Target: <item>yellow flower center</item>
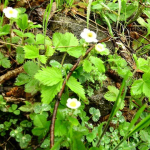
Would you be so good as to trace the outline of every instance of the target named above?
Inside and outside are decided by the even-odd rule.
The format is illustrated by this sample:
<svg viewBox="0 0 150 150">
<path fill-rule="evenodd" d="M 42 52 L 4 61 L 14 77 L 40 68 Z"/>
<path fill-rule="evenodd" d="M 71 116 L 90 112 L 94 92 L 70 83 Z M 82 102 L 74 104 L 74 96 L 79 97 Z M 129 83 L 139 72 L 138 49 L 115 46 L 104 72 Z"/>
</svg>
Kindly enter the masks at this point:
<svg viewBox="0 0 150 150">
<path fill-rule="evenodd" d="M 102 50 L 104 48 L 100 45 L 98 45 L 98 48 Z"/>
<path fill-rule="evenodd" d="M 9 10 L 9 14 L 13 14 L 13 11 L 11 10 Z"/>
<path fill-rule="evenodd" d="M 75 103 L 74 101 L 70 103 L 71 108 L 72 107 L 75 107 L 76 105 L 76 101 Z"/>
<path fill-rule="evenodd" d="M 90 31 L 87 35 L 89 36 L 87 37 L 93 37 L 93 35 Z"/>
</svg>

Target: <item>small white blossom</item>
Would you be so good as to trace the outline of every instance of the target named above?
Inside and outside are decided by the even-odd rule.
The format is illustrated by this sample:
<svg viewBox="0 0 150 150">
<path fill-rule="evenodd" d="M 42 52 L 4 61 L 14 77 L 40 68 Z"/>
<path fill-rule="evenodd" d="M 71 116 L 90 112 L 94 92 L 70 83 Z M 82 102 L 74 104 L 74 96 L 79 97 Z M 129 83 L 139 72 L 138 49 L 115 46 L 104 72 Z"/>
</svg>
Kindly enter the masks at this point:
<svg viewBox="0 0 150 150">
<path fill-rule="evenodd" d="M 96 38 L 97 36 L 95 32 L 91 31 L 90 30 L 85 28 L 81 34 L 79 35 L 87 42 L 98 42 L 98 40 Z"/>
<path fill-rule="evenodd" d="M 76 108 L 80 107 L 81 104 L 82 103 L 75 98 L 70 99 L 72 98 L 68 98 L 67 103 L 68 104 L 66 104 L 68 108 L 74 109 L 78 109 Z"/>
<path fill-rule="evenodd" d="M 8 8 L 4 8 L 3 11 L 6 17 L 9 18 L 16 18 L 18 14 L 18 11 L 17 10 L 12 8 L 13 7 L 6 7 Z"/>
<path fill-rule="evenodd" d="M 95 45 L 95 50 L 99 52 L 101 52 L 105 50 L 105 46 L 102 44 L 100 43 Z"/>
<path fill-rule="evenodd" d="M 120 42 L 116 42 L 117 45 L 120 45 L 123 49 L 127 49 L 126 48 L 123 44 L 123 43 Z"/>
</svg>

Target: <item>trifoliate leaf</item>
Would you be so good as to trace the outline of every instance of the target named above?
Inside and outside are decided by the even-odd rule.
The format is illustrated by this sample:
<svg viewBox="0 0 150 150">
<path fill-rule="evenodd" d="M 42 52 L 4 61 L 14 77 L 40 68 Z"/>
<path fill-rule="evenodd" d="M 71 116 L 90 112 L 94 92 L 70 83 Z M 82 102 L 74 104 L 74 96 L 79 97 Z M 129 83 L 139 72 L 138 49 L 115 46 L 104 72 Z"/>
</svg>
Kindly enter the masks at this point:
<svg viewBox="0 0 150 150">
<path fill-rule="evenodd" d="M 18 21 L 16 22 L 20 29 L 24 30 L 28 28 L 28 17 L 25 13 L 23 16 L 22 14 L 22 17 L 16 20 Z"/>
<path fill-rule="evenodd" d="M 50 86 L 44 86 L 44 84 L 41 88 L 41 92 L 42 94 L 41 95 L 43 104 L 44 103 L 49 104 L 61 89 L 62 85 L 62 82 L 57 83 L 56 85 Z"/>
<path fill-rule="evenodd" d="M 25 66 L 23 66 L 26 73 L 30 76 L 34 76 L 37 72 L 39 69 L 39 67 L 36 62 L 31 61 L 27 61 L 24 65 Z"/>
<path fill-rule="evenodd" d="M 105 72 L 105 66 L 103 65 L 103 61 L 99 58 L 93 56 L 89 56 L 91 57 L 89 58 L 92 64 L 93 63 L 94 64 L 96 68 L 98 68 L 99 71 L 103 73 Z"/>
<path fill-rule="evenodd" d="M 25 54 L 25 58 L 29 59 L 38 58 L 39 54 L 39 50 L 36 46 L 30 45 L 26 45 L 22 48 L 24 48 Z"/>
<path fill-rule="evenodd" d="M 92 120 L 95 122 L 97 122 L 98 121 L 100 116 L 101 116 L 99 109 L 97 109 L 93 107 L 91 107 L 89 111 L 89 112 L 92 116 Z"/>
<path fill-rule="evenodd" d="M 90 61 L 88 60 L 84 60 L 83 65 L 83 69 L 87 72 L 91 72 L 92 68 L 92 65 Z"/>
<path fill-rule="evenodd" d="M 85 94 L 85 93 L 84 89 L 80 83 L 81 82 L 76 81 L 78 80 L 76 79 L 75 78 L 71 76 L 67 82 L 67 86 L 74 92 L 78 95 L 84 100 L 86 99 Z"/>
<path fill-rule="evenodd" d="M 60 69 L 53 67 L 45 67 L 47 68 L 42 68 L 42 70 L 39 70 L 37 74 L 36 73 L 35 78 L 41 82 L 43 84 L 48 86 L 52 86 L 60 82 L 61 80 L 62 82 L 62 74 Z"/>
<path fill-rule="evenodd" d="M 30 81 L 30 77 L 26 74 L 24 73 L 20 73 L 16 79 L 15 85 L 19 86 L 29 82 Z"/>
</svg>

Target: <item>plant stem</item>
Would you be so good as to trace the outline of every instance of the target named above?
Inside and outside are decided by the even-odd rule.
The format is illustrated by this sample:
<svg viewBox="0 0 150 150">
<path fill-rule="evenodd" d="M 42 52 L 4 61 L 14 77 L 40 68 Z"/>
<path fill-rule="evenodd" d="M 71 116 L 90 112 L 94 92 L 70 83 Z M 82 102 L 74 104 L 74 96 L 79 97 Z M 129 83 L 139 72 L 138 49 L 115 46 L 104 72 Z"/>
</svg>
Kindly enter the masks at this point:
<svg viewBox="0 0 150 150">
<path fill-rule="evenodd" d="M 10 20 L 10 43 L 12 43 L 12 28 L 13 22 L 14 21 Z M 9 50 L 9 54 L 11 52 L 12 46 L 10 44 Z"/>
<path fill-rule="evenodd" d="M 62 59 L 61 64 L 63 66 L 64 61 L 66 57 L 67 53 L 65 52 Z"/>
</svg>

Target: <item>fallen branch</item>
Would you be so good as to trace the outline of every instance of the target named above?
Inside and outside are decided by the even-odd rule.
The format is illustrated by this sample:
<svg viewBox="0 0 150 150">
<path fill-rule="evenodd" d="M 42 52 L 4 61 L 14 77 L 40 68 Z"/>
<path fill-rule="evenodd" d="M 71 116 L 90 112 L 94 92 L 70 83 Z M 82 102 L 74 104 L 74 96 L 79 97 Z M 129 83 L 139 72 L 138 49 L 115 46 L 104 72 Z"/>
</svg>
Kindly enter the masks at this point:
<svg viewBox="0 0 150 150">
<path fill-rule="evenodd" d="M 1 85 L 6 81 L 17 76 L 18 74 L 24 71 L 23 66 L 20 67 L 14 70 L 9 71 L 5 74 L 1 76 L 0 77 L 0 85 Z"/>
<path fill-rule="evenodd" d="M 86 53 L 84 56 L 80 56 L 77 61 L 74 65 L 70 70 L 68 74 L 66 79 L 64 80 L 61 91 L 59 92 L 55 103 L 53 114 L 51 123 L 50 132 L 50 147 L 51 149 L 54 145 L 54 129 L 56 117 L 57 111 L 59 104 L 59 103 L 61 99 L 61 97 L 64 91 L 66 85 L 66 81 L 69 80 L 69 79 L 73 72 L 77 67 L 81 60 L 86 58 L 90 52 L 95 46 L 95 44 L 93 44 L 86 52 Z M 101 40 L 97 43 L 101 43 L 109 40 L 111 38 L 109 37 L 106 38 Z"/>
</svg>

